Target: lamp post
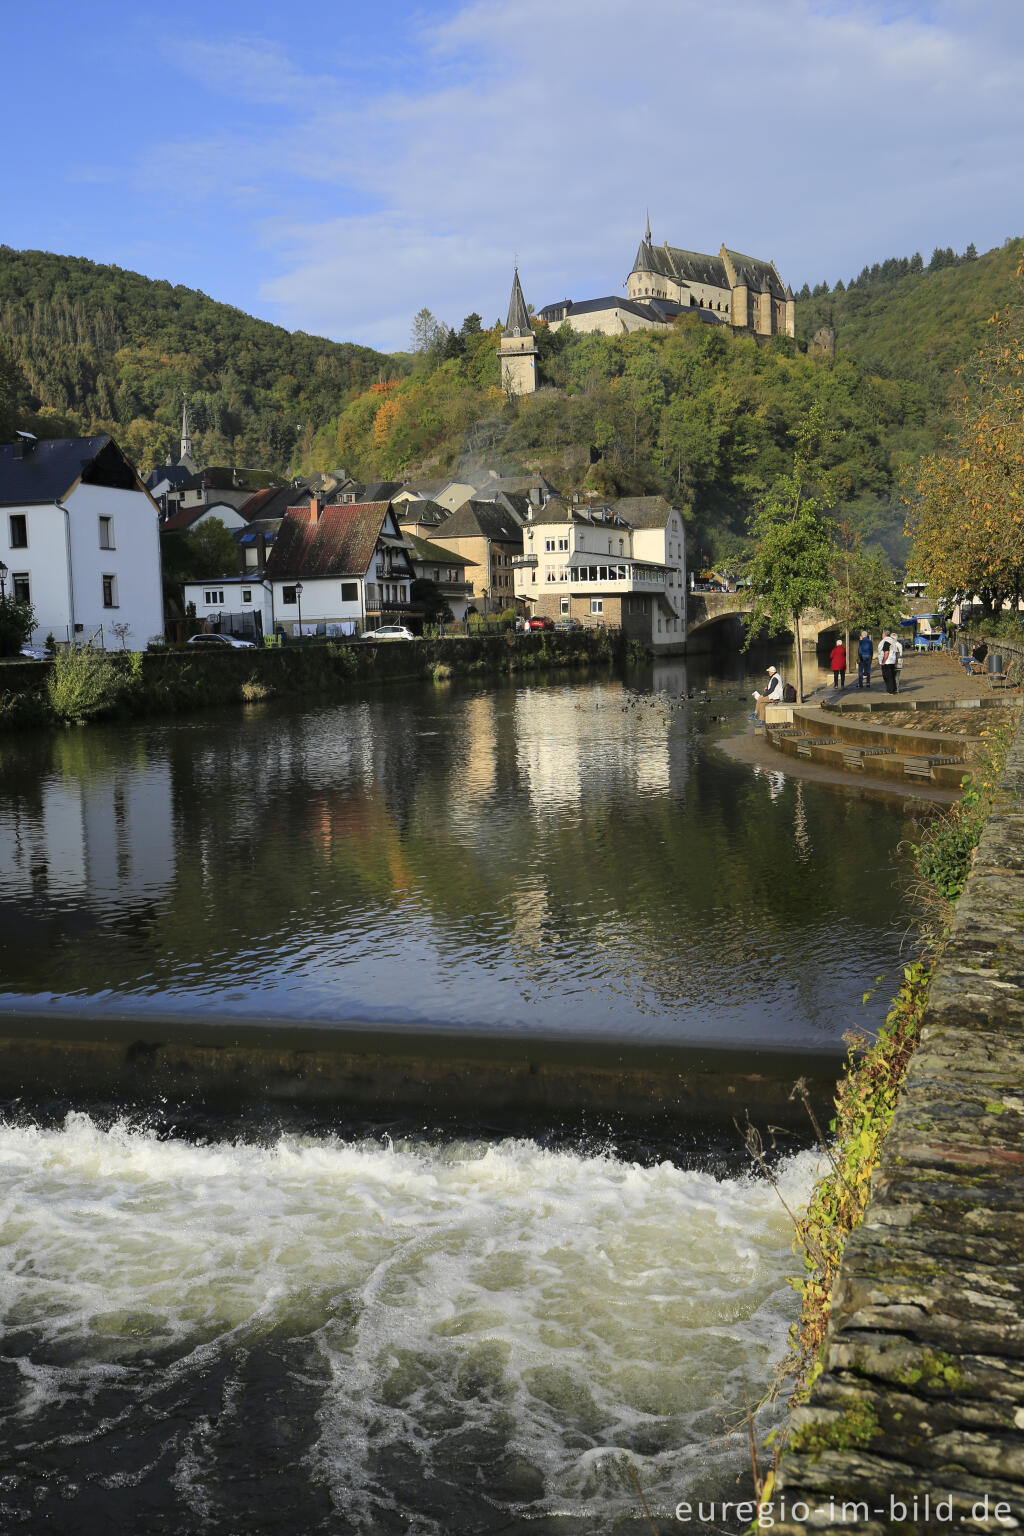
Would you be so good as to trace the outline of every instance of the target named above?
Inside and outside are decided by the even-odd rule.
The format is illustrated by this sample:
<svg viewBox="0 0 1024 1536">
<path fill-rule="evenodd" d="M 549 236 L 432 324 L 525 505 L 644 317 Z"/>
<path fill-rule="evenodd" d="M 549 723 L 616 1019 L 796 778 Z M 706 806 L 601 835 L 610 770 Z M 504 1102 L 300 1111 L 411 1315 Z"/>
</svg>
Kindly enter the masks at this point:
<svg viewBox="0 0 1024 1536">
<path fill-rule="evenodd" d="M 6 578 L 8 573 L 8 567 L 4 562 L 0 561 L 0 605 L 4 605 L 6 600 L 5 589 Z"/>
<path fill-rule="evenodd" d="M 297 582 L 295 588 L 298 607 L 298 626 L 299 638 L 301 641 L 302 635 L 301 598 L 303 587 L 301 582 Z"/>
</svg>

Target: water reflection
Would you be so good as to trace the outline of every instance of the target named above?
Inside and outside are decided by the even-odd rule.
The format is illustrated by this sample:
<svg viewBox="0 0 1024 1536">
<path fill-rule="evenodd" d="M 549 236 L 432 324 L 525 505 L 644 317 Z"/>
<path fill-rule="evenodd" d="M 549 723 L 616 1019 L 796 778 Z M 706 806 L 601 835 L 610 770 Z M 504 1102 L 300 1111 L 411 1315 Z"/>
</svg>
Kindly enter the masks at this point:
<svg viewBox="0 0 1024 1536">
<path fill-rule="evenodd" d="M 398 690 L 316 710 L 276 706 L 149 727 L 71 733 L 6 742 L 0 762 L 0 964 L 6 998 L 105 999 L 105 1005 L 314 1022 L 361 1021 L 672 1040 L 820 1045 L 864 1017 L 858 1001 L 867 981 L 897 963 L 906 910 L 892 883 L 894 848 L 907 827 L 892 811 L 826 787 L 750 770 L 711 750 L 714 739 L 746 719 L 752 682 L 734 657 L 721 677 L 705 660 L 660 662 L 643 678 L 471 689 Z"/>
</svg>

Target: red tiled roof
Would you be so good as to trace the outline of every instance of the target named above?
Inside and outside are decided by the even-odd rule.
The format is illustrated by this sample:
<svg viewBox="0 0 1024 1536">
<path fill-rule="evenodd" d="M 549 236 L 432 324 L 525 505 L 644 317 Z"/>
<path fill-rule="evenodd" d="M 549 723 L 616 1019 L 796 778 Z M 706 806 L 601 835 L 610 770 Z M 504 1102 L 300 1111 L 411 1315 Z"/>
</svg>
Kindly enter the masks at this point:
<svg viewBox="0 0 1024 1536">
<path fill-rule="evenodd" d="M 291 509 L 282 521 L 275 544 L 267 559 L 266 576 L 271 579 L 308 578 L 331 576 L 364 576 L 371 562 L 389 505 L 387 501 L 369 503 L 325 506 L 315 526 L 309 521 L 310 509 L 308 505 Z"/>
<path fill-rule="evenodd" d="M 163 532 L 187 530 L 197 519 L 207 512 L 208 508 L 204 505 L 198 505 L 187 509 L 181 508 L 160 524 L 160 531 Z"/>
</svg>

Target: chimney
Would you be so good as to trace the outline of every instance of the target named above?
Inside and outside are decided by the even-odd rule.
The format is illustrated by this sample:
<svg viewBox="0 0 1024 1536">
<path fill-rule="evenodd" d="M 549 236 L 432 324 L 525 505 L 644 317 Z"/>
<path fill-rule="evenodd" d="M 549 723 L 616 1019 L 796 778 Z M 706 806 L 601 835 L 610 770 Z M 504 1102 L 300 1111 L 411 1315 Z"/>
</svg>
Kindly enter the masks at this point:
<svg viewBox="0 0 1024 1536">
<path fill-rule="evenodd" d="M 310 499 L 309 521 L 310 525 L 316 527 L 319 521 L 322 509 L 319 497 L 316 493 L 312 493 Z"/>
<path fill-rule="evenodd" d="M 13 457 L 17 460 L 22 460 L 30 456 L 36 444 L 37 439 L 34 434 L 18 431 L 13 446 Z"/>
</svg>

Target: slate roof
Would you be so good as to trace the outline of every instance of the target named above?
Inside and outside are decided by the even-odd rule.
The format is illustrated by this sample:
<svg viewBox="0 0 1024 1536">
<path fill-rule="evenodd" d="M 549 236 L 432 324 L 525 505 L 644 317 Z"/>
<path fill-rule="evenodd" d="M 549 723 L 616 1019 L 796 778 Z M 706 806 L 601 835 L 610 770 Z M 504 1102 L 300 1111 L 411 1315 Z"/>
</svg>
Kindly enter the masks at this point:
<svg viewBox="0 0 1024 1536">
<path fill-rule="evenodd" d="M 445 539 L 467 537 L 485 537 L 498 542 L 522 544 L 522 528 L 518 521 L 501 504 L 474 499 L 466 502 L 445 521 L 441 536 Z"/>
<path fill-rule="evenodd" d="M 639 300 L 610 295 L 595 299 L 577 302 L 567 301 L 547 306 L 539 313 L 549 324 L 560 323 L 566 310 L 568 316 L 596 313 L 611 310 L 619 310 L 650 322 L 668 324 L 676 314 L 688 312 L 687 306 L 668 300 L 654 298 Z"/>
<path fill-rule="evenodd" d="M 394 509 L 401 526 L 407 523 L 424 523 L 439 526 L 450 518 L 451 514 L 448 509 L 429 499 L 408 503 L 398 503 Z"/>
<path fill-rule="evenodd" d="M 402 488 L 403 482 L 399 480 L 386 480 L 374 482 L 368 482 L 361 487 L 361 502 L 367 504 L 383 501 L 388 501 Z"/>
<path fill-rule="evenodd" d="M 515 270 L 506 325 L 503 334 L 508 336 L 517 335 L 531 335 L 530 322 L 518 275 L 517 267 Z"/>
<path fill-rule="evenodd" d="M 280 524 L 273 548 L 267 559 L 266 576 L 272 579 L 299 579 L 340 576 L 364 577 L 371 563 L 389 505 L 387 501 L 326 506 L 315 525 L 300 514 L 286 516 Z"/>
<path fill-rule="evenodd" d="M 160 525 L 161 532 L 184 532 L 202 517 L 208 514 L 216 515 L 218 507 L 229 507 L 231 511 L 239 512 L 238 508 L 226 502 L 215 502 L 187 508 L 180 508 L 169 517 L 162 521 Z"/>
<path fill-rule="evenodd" d="M 449 565 L 474 566 L 478 563 L 469 560 L 453 551 L 442 547 L 427 540 L 405 533 L 403 536 L 414 552 L 414 558 L 421 563 L 445 563 Z"/>
<path fill-rule="evenodd" d="M 741 282 L 746 284 L 753 291 L 767 291 L 777 298 L 782 299 L 786 297 L 785 289 L 773 263 L 764 261 L 724 248 Z"/>
<path fill-rule="evenodd" d="M 431 499 L 451 483 L 449 478 L 409 481 L 403 482 L 400 489 L 407 492 L 411 492 L 425 499 Z"/>
<path fill-rule="evenodd" d="M 613 511 L 633 528 L 655 528 L 664 527 L 673 509 L 670 504 L 662 495 L 620 498 L 613 503 Z"/>
<path fill-rule="evenodd" d="M 641 270 L 664 276 L 678 282 L 694 281 L 706 285 L 728 290 L 732 287 L 724 258 L 665 245 L 658 246 L 644 242 L 640 247 L 637 264 L 633 270 Z M 643 264 L 639 265 L 642 254 Z"/>
<path fill-rule="evenodd" d="M 182 485 L 194 473 L 186 464 L 156 466 L 145 481 L 146 487 L 152 491 L 156 485 L 166 482 L 175 487 Z"/>
<path fill-rule="evenodd" d="M 194 473 L 182 485 L 187 489 L 229 490 L 248 489 L 253 492 L 263 488 L 280 486 L 280 478 L 271 471 L 233 466 L 209 466 Z"/>
<path fill-rule="evenodd" d="M 87 438 L 39 441 L 32 445 L 23 460 L 14 458 L 14 444 L 0 444 L 0 505 L 43 504 L 62 498 L 70 489 L 85 467 L 110 440 L 106 435 Z"/>
<path fill-rule="evenodd" d="M 284 517 L 290 508 L 298 505 L 304 501 L 308 502 L 310 493 L 305 484 L 297 487 L 293 485 L 266 488 L 255 493 L 239 509 L 240 515 L 250 521 L 255 518 L 272 519 Z"/>
<path fill-rule="evenodd" d="M 514 494 L 527 494 L 534 489 L 542 490 L 548 496 L 555 494 L 554 486 L 542 475 L 536 473 L 527 475 L 492 477 L 478 486 L 475 499 L 485 501 L 496 499 L 501 493 Z"/>
</svg>

